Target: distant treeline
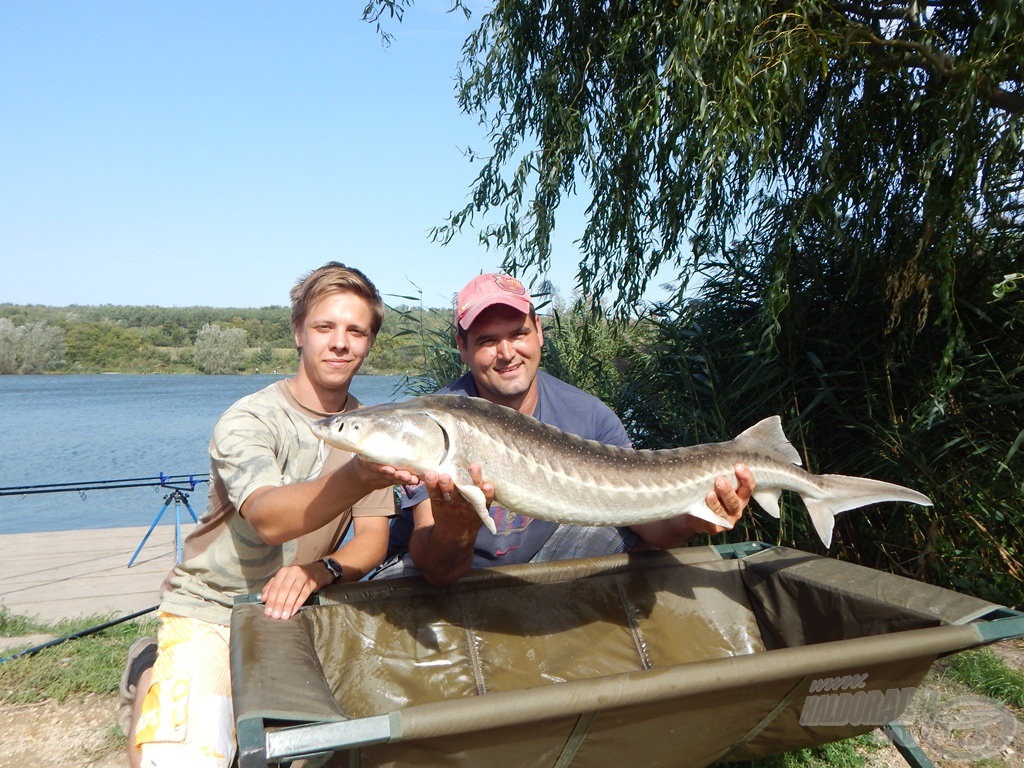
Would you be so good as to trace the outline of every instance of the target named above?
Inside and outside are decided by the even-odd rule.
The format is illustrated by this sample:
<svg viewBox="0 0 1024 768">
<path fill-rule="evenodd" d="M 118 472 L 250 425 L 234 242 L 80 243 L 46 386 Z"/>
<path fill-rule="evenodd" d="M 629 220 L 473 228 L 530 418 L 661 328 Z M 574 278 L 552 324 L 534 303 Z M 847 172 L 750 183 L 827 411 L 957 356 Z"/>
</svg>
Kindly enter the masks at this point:
<svg viewBox="0 0 1024 768">
<path fill-rule="evenodd" d="M 238 308 L 127 306 L 116 305 L 55 307 L 39 305 L 0 304 L 0 373 L 94 373 L 110 371 L 128 373 L 208 373 L 293 372 L 297 363 L 289 307 Z M 423 370 L 423 349 L 411 332 L 426 327 L 439 327 L 448 321 L 450 310 L 401 307 L 390 312 L 363 371 L 370 373 L 416 373 Z"/>
</svg>

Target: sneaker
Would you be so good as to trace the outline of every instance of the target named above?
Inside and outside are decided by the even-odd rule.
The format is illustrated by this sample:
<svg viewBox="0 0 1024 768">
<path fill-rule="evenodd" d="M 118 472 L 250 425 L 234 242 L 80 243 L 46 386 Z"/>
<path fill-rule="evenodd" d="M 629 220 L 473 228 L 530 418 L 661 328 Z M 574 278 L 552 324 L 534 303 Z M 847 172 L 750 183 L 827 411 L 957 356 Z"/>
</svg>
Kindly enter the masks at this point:
<svg viewBox="0 0 1024 768">
<path fill-rule="evenodd" d="M 138 682 L 143 672 L 154 665 L 157 652 L 157 641 L 155 637 L 146 636 L 137 639 L 130 647 L 127 654 L 126 666 L 120 681 L 120 700 L 118 710 L 118 722 L 123 732 L 127 737 L 130 724 L 131 715 L 136 695 Z"/>
</svg>

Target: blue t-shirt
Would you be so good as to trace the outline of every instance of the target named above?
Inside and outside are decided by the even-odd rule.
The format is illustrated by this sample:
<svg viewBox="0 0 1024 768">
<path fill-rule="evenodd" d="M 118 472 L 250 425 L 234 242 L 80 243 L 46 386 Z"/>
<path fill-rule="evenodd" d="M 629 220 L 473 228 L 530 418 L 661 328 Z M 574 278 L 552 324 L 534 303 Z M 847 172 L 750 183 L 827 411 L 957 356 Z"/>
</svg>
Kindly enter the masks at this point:
<svg viewBox="0 0 1024 768">
<path fill-rule="evenodd" d="M 537 377 L 539 399 L 533 417 L 543 422 L 575 435 L 619 447 L 631 447 L 631 442 L 621 422 L 611 409 L 599 399 L 540 370 Z M 490 513 L 498 531 L 492 535 L 485 527 L 481 527 L 475 542 L 473 567 L 485 567 L 528 562 L 552 535 L 559 524 L 512 512 L 497 504 L 491 504 Z M 413 527 L 412 508 L 429 497 L 423 485 L 404 491 L 401 512 L 390 524 L 389 556 L 406 552 Z M 464 396 L 479 396 L 472 374 L 468 373 L 441 390 L 437 394 L 456 394 Z M 483 469 L 486 478 L 486 465 Z"/>
</svg>

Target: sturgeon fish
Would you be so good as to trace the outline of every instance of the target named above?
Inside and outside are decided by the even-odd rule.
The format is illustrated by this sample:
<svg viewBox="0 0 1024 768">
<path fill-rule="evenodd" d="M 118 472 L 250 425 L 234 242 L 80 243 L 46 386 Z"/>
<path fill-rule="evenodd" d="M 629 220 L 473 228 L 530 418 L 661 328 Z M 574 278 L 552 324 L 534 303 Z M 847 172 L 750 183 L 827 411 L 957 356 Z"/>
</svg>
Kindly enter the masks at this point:
<svg viewBox="0 0 1024 768">
<path fill-rule="evenodd" d="M 491 532 L 496 531 L 481 490 L 469 479 L 468 464 L 480 463 L 485 479 L 493 484 L 496 502 L 515 512 L 559 523 L 606 526 L 629 526 L 668 518 L 686 513 L 729 529 L 732 525 L 707 507 L 704 500 L 716 477 L 727 476 L 735 486 L 734 466 L 739 462 L 750 468 L 757 484 L 752 498 L 770 515 L 779 518 L 781 490 L 796 491 L 805 502 L 815 529 L 826 548 L 831 544 L 835 514 L 875 503 L 895 500 L 930 506 L 930 499 L 917 491 L 883 481 L 832 474 L 816 475 L 801 469 L 801 456 L 785 437 L 779 416 L 768 417 L 729 441 L 663 450 L 635 450 L 613 447 L 571 435 L 511 409 L 482 399 L 450 395 L 428 395 L 403 402 L 370 406 L 315 422 L 312 431 L 327 443 L 380 463 L 422 474 L 428 471 L 448 474 Z"/>
</svg>

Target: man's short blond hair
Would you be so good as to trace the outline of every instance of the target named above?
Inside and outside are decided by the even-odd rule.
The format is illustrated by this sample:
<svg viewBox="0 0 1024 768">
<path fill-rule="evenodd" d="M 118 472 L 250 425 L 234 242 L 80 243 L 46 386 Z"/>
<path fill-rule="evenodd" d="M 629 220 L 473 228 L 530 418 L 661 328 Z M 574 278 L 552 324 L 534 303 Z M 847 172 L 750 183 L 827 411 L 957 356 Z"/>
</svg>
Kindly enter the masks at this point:
<svg viewBox="0 0 1024 768">
<path fill-rule="evenodd" d="M 359 270 L 336 261 L 332 261 L 311 272 L 299 280 L 290 292 L 292 324 L 298 329 L 305 321 L 309 308 L 323 297 L 334 293 L 345 292 L 354 294 L 366 300 L 373 314 L 372 331 L 374 338 L 379 332 L 384 319 L 385 307 L 380 295 L 373 283 Z"/>
</svg>

